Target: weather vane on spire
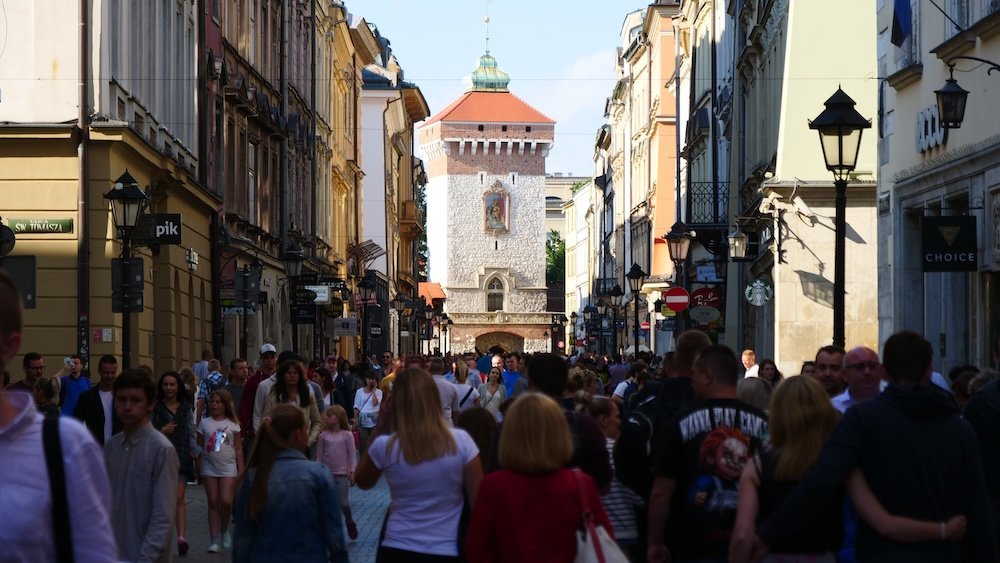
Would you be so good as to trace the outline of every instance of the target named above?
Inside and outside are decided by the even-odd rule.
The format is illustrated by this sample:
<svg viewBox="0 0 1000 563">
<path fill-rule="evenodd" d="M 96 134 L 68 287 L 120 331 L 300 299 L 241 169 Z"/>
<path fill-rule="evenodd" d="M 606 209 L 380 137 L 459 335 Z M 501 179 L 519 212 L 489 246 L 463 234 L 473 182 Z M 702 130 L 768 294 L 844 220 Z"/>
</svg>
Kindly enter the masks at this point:
<svg viewBox="0 0 1000 563">
<path fill-rule="evenodd" d="M 486 15 L 483 20 L 485 25 L 485 38 L 486 48 L 485 50 L 486 54 L 489 54 L 489 25 L 490 21 L 489 12 L 489 5 L 491 0 L 486 0 Z"/>
</svg>

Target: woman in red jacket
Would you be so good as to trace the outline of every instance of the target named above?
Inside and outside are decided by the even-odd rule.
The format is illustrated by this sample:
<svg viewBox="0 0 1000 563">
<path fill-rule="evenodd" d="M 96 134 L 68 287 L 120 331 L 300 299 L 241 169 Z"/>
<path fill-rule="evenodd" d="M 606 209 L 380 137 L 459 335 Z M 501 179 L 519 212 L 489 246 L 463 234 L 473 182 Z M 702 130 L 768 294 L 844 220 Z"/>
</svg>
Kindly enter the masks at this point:
<svg viewBox="0 0 1000 563">
<path fill-rule="evenodd" d="M 488 474 L 481 482 L 474 506 L 466 538 L 466 558 L 469 563 L 523 563 L 527 561 L 544 561 L 548 563 L 572 563 L 576 553 L 575 532 L 581 528 L 583 504 L 578 476 L 596 524 L 613 533 L 609 520 L 601 504 L 597 489 L 590 477 L 581 472 L 563 468 L 573 454 L 573 441 L 564 415 L 558 404 L 549 397 L 535 393 L 526 393 L 516 400 L 505 418 L 499 444 L 499 462 L 504 469 Z"/>
</svg>

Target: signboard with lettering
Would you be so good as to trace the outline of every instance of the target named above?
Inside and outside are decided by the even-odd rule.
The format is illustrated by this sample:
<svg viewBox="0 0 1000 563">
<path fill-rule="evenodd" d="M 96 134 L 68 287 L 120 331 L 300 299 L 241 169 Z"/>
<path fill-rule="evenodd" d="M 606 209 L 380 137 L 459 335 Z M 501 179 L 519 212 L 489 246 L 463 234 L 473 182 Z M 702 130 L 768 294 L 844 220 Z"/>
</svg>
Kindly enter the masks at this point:
<svg viewBox="0 0 1000 563">
<path fill-rule="evenodd" d="M 923 272 L 941 272 L 976 271 L 978 266 L 978 244 L 976 217 L 972 216 L 924 216 L 922 224 L 922 245 L 921 252 Z"/>
<path fill-rule="evenodd" d="M 73 218 L 49 219 L 23 218 L 13 218 L 8 220 L 8 224 L 15 234 L 54 234 L 73 233 Z"/>
<path fill-rule="evenodd" d="M 155 245 L 182 244 L 182 223 L 180 214 L 149 214 L 140 216 L 132 237 L 139 245 Z"/>
</svg>

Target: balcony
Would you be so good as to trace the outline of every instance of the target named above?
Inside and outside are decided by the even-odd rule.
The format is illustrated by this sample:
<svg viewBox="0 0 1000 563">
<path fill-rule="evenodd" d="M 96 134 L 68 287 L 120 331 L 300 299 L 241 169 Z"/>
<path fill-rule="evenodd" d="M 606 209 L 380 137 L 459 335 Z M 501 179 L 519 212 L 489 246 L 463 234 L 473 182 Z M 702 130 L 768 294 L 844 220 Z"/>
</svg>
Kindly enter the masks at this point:
<svg viewBox="0 0 1000 563">
<path fill-rule="evenodd" d="M 717 228 L 727 229 L 729 220 L 728 208 L 729 198 L 729 182 L 721 182 L 717 184 L 712 182 L 690 182 L 687 189 L 687 216 L 685 220 L 688 226 L 696 229 Z"/>
<path fill-rule="evenodd" d="M 401 236 L 411 239 L 417 238 L 423 231 L 423 219 L 419 208 L 415 199 L 402 202 L 400 209 L 399 224 Z"/>
</svg>

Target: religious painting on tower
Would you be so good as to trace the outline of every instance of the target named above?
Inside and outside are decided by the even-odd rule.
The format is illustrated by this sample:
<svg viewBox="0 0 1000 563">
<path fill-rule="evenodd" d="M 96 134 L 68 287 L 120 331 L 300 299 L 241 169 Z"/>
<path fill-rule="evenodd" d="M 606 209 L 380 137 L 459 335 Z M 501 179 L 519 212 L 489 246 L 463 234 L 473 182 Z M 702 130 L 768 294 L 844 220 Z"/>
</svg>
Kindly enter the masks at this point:
<svg viewBox="0 0 1000 563">
<path fill-rule="evenodd" d="M 493 234 L 509 232 L 510 209 L 510 194 L 502 189 L 498 181 L 494 186 L 485 192 L 483 197 L 484 205 L 484 230 Z"/>
</svg>

